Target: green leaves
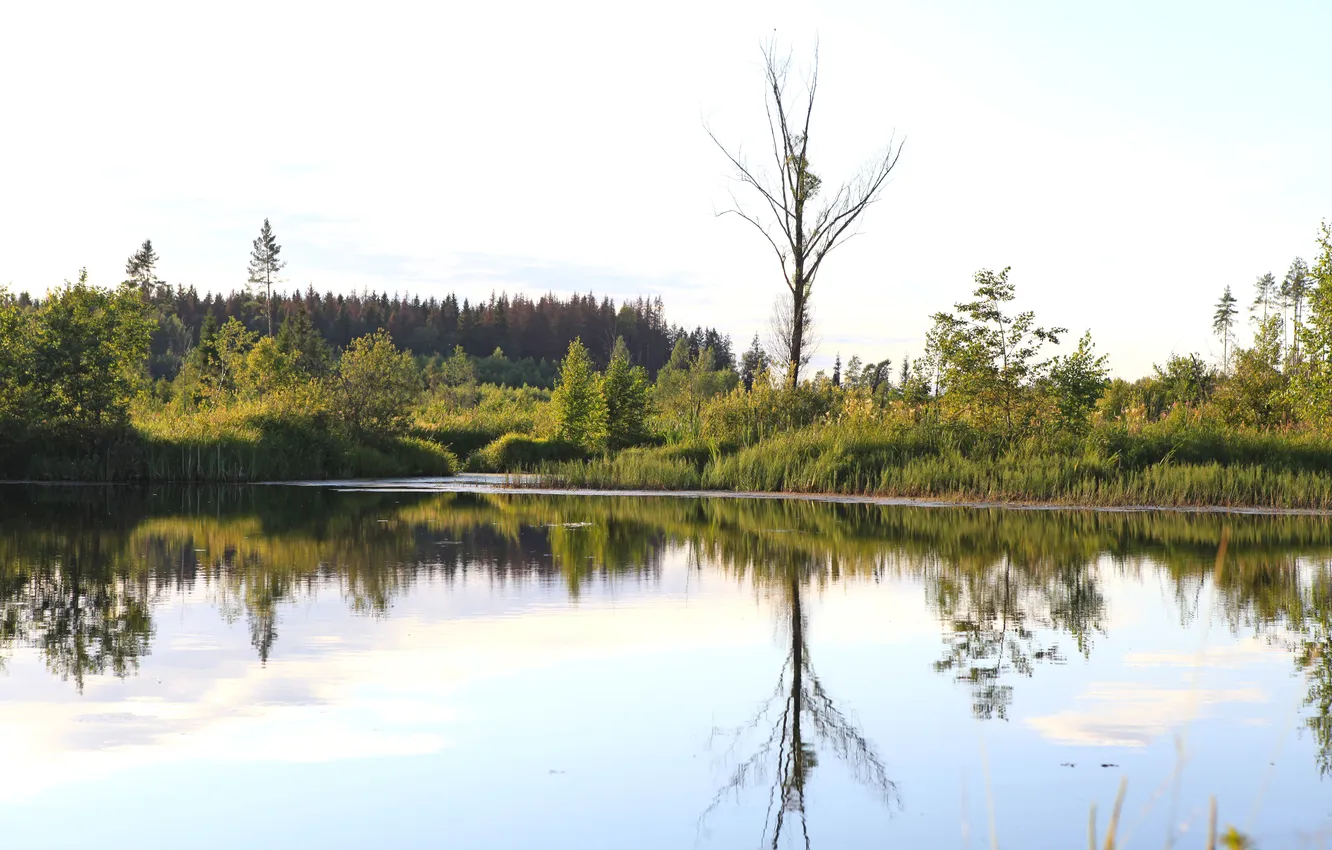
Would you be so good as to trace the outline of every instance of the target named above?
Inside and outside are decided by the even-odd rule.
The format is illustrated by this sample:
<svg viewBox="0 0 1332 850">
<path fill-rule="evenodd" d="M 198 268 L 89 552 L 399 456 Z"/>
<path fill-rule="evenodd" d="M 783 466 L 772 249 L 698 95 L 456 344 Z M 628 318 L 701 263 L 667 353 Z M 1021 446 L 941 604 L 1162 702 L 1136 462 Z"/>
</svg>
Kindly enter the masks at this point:
<svg viewBox="0 0 1332 850">
<path fill-rule="evenodd" d="M 364 435 L 383 438 L 399 435 L 405 431 L 412 406 L 417 400 L 421 387 L 421 376 L 410 353 L 398 351 L 386 330 L 355 339 L 342 354 L 333 383 L 333 393 L 337 409 L 351 429 Z"/>
<path fill-rule="evenodd" d="M 556 433 L 559 438 L 588 450 L 595 450 L 605 447 L 607 436 L 607 404 L 602 392 L 600 377 L 594 369 L 587 351 L 580 338 L 575 338 L 570 344 L 561 369 L 558 385 L 552 396 L 556 422 Z"/>
<path fill-rule="evenodd" d="M 934 327 L 927 336 L 927 359 L 940 377 L 943 405 L 955 415 L 985 426 L 1000 426 L 1009 437 L 1036 424 L 1042 399 L 1034 390 L 1048 376 L 1053 360 L 1040 358 L 1045 343 L 1057 343 L 1066 329 L 1037 327 L 1034 314 L 1029 311 L 1009 316 L 1004 307 L 1015 298 L 1013 285 L 1008 279 L 1009 267 L 998 273 L 986 269 L 975 273 L 975 300 L 955 305 L 955 313 L 936 313 Z"/>
<path fill-rule="evenodd" d="M 600 385 L 607 412 L 607 446 L 613 450 L 640 444 L 646 440 L 650 385 L 645 368 L 632 365 L 623 337 L 617 337 L 610 362 Z"/>
</svg>

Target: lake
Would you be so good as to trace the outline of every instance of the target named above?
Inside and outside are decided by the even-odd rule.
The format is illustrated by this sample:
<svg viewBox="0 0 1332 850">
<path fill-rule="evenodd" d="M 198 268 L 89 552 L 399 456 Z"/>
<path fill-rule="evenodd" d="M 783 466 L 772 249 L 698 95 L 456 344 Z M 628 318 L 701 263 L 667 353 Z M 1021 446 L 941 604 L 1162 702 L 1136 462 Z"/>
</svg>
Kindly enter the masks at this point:
<svg viewBox="0 0 1332 850">
<path fill-rule="evenodd" d="M 1192 513 L 1024 510 L 743 498 L 509 493 L 474 484 L 388 482 L 230 488 L 0 486 L 0 826 L 9 847 L 425 847 L 482 848 L 991 847 L 1085 847 L 1091 805 L 1103 831 L 1122 779 L 1128 779 L 1119 833 L 1129 847 L 1202 847 L 1210 796 L 1216 796 L 1222 822 L 1249 831 L 1263 848 L 1320 846 L 1332 830 L 1332 580 L 1332 517 Z"/>
</svg>

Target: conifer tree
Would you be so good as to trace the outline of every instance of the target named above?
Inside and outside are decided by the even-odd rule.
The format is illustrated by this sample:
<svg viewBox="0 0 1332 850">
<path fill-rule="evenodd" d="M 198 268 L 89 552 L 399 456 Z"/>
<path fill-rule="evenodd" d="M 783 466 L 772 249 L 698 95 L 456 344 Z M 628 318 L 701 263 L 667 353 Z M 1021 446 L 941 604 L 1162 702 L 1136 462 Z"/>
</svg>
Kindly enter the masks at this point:
<svg viewBox="0 0 1332 850">
<path fill-rule="evenodd" d="M 742 355 L 741 362 L 740 377 L 747 391 L 752 389 L 756 376 L 767 372 L 770 366 L 768 356 L 763 347 L 759 335 L 755 333 L 750 348 Z"/>
<path fill-rule="evenodd" d="M 1213 317 L 1212 330 L 1223 341 L 1223 370 L 1229 366 L 1229 346 L 1232 338 L 1235 319 L 1238 311 L 1236 307 L 1237 301 L 1228 284 L 1216 306 Z"/>
<path fill-rule="evenodd" d="M 273 320 L 272 287 L 278 280 L 278 275 L 287 263 L 279 258 L 281 247 L 277 242 L 269 221 L 265 218 L 259 236 L 254 240 L 248 271 L 248 283 L 253 287 L 263 287 L 267 336 L 273 336 Z"/>
<path fill-rule="evenodd" d="M 157 287 L 163 283 L 155 275 L 155 266 L 159 258 L 154 249 L 150 239 L 145 239 L 140 248 L 129 257 L 126 264 L 126 283 L 136 286 L 145 298 L 152 296 Z"/>
<path fill-rule="evenodd" d="M 301 373 L 314 377 L 322 376 L 328 371 L 332 358 L 331 348 L 313 325 L 308 311 L 302 303 L 299 308 L 284 320 L 277 336 L 276 343 L 279 351 L 292 357 L 294 365 Z"/>
</svg>

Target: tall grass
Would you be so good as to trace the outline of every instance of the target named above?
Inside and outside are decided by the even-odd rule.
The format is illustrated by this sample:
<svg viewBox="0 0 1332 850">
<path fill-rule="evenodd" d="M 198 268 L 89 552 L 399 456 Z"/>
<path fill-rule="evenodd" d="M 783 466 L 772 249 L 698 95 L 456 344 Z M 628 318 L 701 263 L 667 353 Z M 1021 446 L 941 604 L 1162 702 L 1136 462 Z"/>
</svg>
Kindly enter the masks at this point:
<svg viewBox="0 0 1332 850">
<path fill-rule="evenodd" d="M 67 441 L 53 440 L 21 448 L 3 460 L 3 475 L 40 480 L 243 482 L 316 478 L 454 474 L 457 465 L 454 456 L 439 444 L 413 436 L 370 439 L 352 434 L 321 413 L 285 408 L 281 398 L 239 402 L 224 406 L 189 411 L 164 405 L 135 411 L 130 428 L 102 435 L 94 440 Z"/>
<path fill-rule="evenodd" d="M 1310 435 L 1174 432 L 1161 428 L 1134 433 L 1120 427 L 1096 431 L 1080 439 L 1005 444 L 964 429 L 925 425 L 833 425 L 817 426 L 781 433 L 734 452 L 718 444 L 708 454 L 672 447 L 632 450 L 582 463 L 549 464 L 542 470 L 550 483 L 567 486 L 648 489 L 685 489 L 878 495 L 894 497 L 1119 506 L 1144 505 L 1332 509 L 1332 444 Z"/>
</svg>

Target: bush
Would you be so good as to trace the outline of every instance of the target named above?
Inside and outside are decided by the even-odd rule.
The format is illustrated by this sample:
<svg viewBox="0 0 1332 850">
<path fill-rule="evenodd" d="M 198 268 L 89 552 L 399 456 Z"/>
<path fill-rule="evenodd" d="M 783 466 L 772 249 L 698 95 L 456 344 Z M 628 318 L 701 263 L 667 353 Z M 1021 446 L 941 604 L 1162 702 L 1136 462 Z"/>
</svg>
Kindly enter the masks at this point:
<svg viewBox="0 0 1332 850">
<path fill-rule="evenodd" d="M 580 446 L 563 440 L 537 438 L 519 434 L 508 434 L 492 442 L 469 458 L 468 470 L 479 472 L 513 472 L 534 470 L 543 464 L 581 459 L 585 453 Z"/>
<path fill-rule="evenodd" d="M 381 331 L 354 340 L 342 354 L 333 383 L 333 393 L 338 412 L 354 431 L 366 435 L 383 437 L 399 435 L 407 429 L 410 412 L 418 397 L 421 386 L 421 378 L 415 362 L 409 353 L 397 351 L 387 331 Z"/>
</svg>

